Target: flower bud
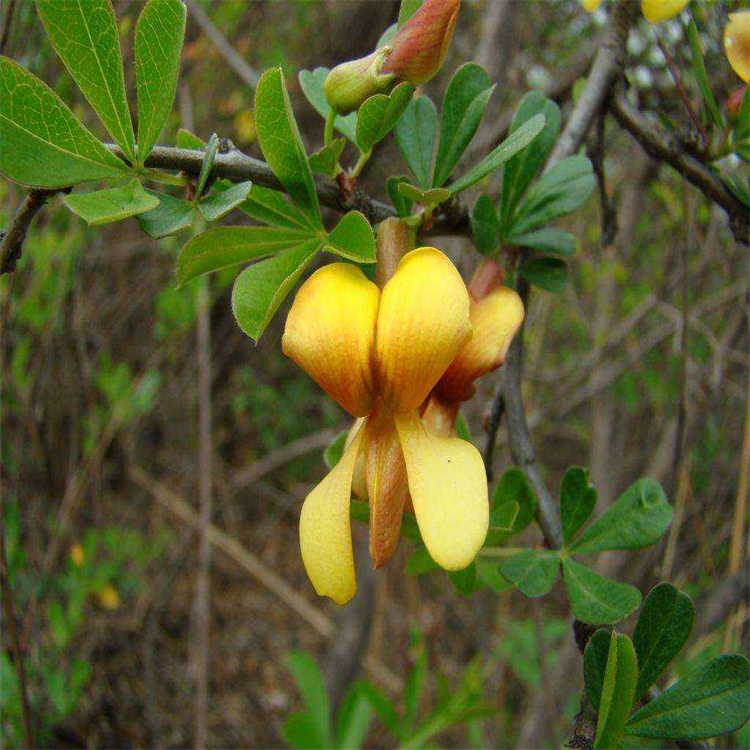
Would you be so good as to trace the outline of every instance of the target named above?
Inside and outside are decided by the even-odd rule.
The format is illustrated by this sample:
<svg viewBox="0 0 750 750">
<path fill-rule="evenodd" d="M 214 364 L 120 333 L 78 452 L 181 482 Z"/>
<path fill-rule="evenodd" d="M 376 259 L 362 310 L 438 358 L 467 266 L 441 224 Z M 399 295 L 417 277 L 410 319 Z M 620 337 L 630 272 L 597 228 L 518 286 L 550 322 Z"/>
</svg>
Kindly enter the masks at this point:
<svg viewBox="0 0 750 750">
<path fill-rule="evenodd" d="M 390 51 L 390 47 L 382 47 L 366 57 L 342 63 L 331 70 L 325 79 L 324 86 L 325 95 L 330 106 L 339 114 L 347 114 L 358 109 L 361 104 L 372 95 L 389 91 L 395 82 L 395 75 L 381 73 L 384 61 Z"/>
<path fill-rule="evenodd" d="M 724 45 L 727 58 L 730 64 L 739 77 L 747 84 L 750 80 L 750 11 L 729 13 L 729 21 L 724 30 Z"/>
<path fill-rule="evenodd" d="M 400 81 L 407 81 L 416 87 L 425 83 L 434 77 L 440 68 L 451 42 L 461 0 L 426 0 L 423 4 L 394 36 L 390 43 L 392 50 L 382 69 L 383 73 L 391 73 L 396 75 Z"/>
</svg>

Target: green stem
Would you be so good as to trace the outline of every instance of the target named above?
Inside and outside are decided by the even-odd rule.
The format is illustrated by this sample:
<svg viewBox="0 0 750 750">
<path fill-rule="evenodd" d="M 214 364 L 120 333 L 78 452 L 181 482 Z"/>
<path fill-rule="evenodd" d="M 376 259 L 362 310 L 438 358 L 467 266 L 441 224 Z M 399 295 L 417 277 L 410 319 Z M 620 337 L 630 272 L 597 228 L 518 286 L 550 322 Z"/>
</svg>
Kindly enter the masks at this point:
<svg viewBox="0 0 750 750">
<path fill-rule="evenodd" d="M 183 187 L 188 184 L 187 178 L 181 174 L 175 174 L 152 168 L 144 168 L 139 171 L 140 175 L 149 180 L 165 184 Z"/>
<path fill-rule="evenodd" d="M 327 146 L 331 144 L 333 139 L 334 129 L 334 123 L 337 115 L 336 110 L 330 109 L 325 123 L 324 138 L 324 145 Z"/>
<path fill-rule="evenodd" d="M 349 171 L 350 176 L 355 178 L 359 176 L 362 170 L 369 160 L 372 152 L 373 151 L 369 150 L 365 152 L 361 152 L 358 160 L 353 169 Z"/>
</svg>

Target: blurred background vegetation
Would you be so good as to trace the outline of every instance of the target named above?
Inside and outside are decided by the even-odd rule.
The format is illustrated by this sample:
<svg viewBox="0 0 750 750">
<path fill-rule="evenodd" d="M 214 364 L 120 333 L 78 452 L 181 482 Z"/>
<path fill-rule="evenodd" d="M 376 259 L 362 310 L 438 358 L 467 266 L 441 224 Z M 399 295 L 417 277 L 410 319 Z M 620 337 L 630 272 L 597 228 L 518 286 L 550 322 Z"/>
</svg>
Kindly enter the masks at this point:
<svg viewBox="0 0 750 750">
<path fill-rule="evenodd" d="M 197 503 L 199 471 L 197 314 L 201 281 L 175 289 L 174 263 L 182 238 L 151 242 L 132 221 L 91 230 L 55 202 L 34 223 L 15 276 L 0 281 L 2 320 L 2 526 L 39 742 L 54 747 L 186 746 L 193 741 L 196 664 Z M 297 528 L 301 500 L 326 471 L 321 452 L 348 419 L 281 351 L 283 309 L 257 347 L 238 329 L 229 307 L 231 274 L 210 281 L 212 445 L 215 545 L 211 571 L 208 742 L 215 747 L 340 746 L 549 746 L 567 737 L 580 699 L 581 661 L 572 641 L 562 583 L 542 600 L 527 600 L 515 590 L 459 598 L 445 576 L 405 576 L 406 541 L 388 566 L 360 583 L 365 601 L 341 612 L 313 595 L 298 553 Z M 622 552 L 599 560 L 599 568 L 646 591 L 667 576 L 696 600 L 699 618 L 691 643 L 671 670 L 673 676 L 729 647 L 747 651 L 747 616 L 728 632 L 716 593 L 726 576 L 748 386 L 748 253 L 731 238 L 724 213 L 647 156 L 629 136 L 608 123 L 604 134 L 606 182 L 620 229 L 614 243 L 602 247 L 601 209 L 596 195 L 564 224 L 580 241 L 563 293 L 536 293 L 527 312 L 525 398 L 540 462 L 553 489 L 571 463 L 589 467 L 603 508 L 640 475 L 659 479 L 676 511 L 672 529 L 661 543 L 632 557 Z M 398 2 L 222 0 L 190 6 L 178 101 L 166 140 L 182 125 L 206 138 L 215 131 L 258 158 L 249 77 L 271 65 L 282 65 L 308 150 L 322 145 L 322 122 L 300 93 L 297 72 L 367 54 L 398 12 Z M 467 59 L 481 63 L 498 85 L 472 151 L 489 150 L 524 92 L 539 87 L 568 108 L 600 38 L 606 7 L 589 16 L 575 0 L 464 0 L 450 56 L 427 90 L 438 101 L 454 69 Z M 98 136 L 108 138 L 51 48 L 31 2 L 16 2 L 6 53 L 51 85 Z M 628 73 L 643 110 L 654 109 L 687 130 L 688 121 L 650 27 L 640 18 L 630 40 Z M 739 3 L 693 3 L 715 97 L 721 105 L 738 84 L 720 49 L 724 13 Z M 24 744 L 15 671 L 4 639 L 0 673 L 3 745 Z M 385 178 L 406 169 L 390 138 L 361 178 L 369 194 L 383 197 Z M 481 447 L 497 377 L 490 375 L 464 410 L 471 431 Z M 132 36 L 140 2 L 115 1 L 127 72 L 132 68 Z M 658 29 L 682 69 L 690 67 L 684 25 L 677 19 Z M 434 240 L 467 274 L 479 258 L 467 239 Z M 309 739 L 324 707 L 322 679 L 337 710 L 336 735 Z M 3 224 L 23 191 L 0 181 Z M 502 429 L 491 469 L 498 478 L 510 462 Z M 359 695 L 376 690 L 383 703 L 376 717 Z M 686 356 L 681 356 L 684 293 L 689 320 Z M 362 659 L 367 681 L 348 686 Z M 728 745 L 747 747 L 747 726 Z M 366 548 L 366 527 L 358 527 L 354 543 Z M 342 655 L 340 643 L 365 643 Z M 531 545 L 540 532 L 533 526 L 526 534 Z M 685 445 L 675 448 L 682 423 Z"/>
</svg>

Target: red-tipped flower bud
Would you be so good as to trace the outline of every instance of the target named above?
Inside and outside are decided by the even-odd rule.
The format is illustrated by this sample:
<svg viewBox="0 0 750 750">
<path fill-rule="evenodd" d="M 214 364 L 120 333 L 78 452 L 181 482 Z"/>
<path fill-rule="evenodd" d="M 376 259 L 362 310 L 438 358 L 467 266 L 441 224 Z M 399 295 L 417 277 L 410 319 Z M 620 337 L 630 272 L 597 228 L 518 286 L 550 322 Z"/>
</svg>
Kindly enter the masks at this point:
<svg viewBox="0 0 750 750">
<path fill-rule="evenodd" d="M 451 42 L 461 0 L 426 0 L 423 4 L 394 36 L 390 43 L 391 52 L 382 68 L 382 72 L 395 74 L 399 80 L 409 82 L 415 87 L 425 83 L 434 77 L 440 68 Z"/>
<path fill-rule="evenodd" d="M 364 101 L 371 96 L 389 91 L 395 83 L 395 75 L 388 73 L 381 73 L 384 61 L 389 51 L 389 47 L 384 47 L 363 58 L 342 63 L 331 70 L 324 81 L 324 89 L 328 103 L 337 113 L 344 114 L 357 110 Z"/>
</svg>

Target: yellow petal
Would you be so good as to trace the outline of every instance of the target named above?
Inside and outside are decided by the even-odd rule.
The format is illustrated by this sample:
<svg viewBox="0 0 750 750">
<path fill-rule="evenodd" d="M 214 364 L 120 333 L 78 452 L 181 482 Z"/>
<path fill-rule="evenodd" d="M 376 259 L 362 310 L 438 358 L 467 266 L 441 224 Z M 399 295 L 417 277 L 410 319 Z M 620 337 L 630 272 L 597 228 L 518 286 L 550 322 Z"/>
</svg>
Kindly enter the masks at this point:
<svg viewBox="0 0 750 750">
<path fill-rule="evenodd" d="M 363 452 L 365 460 L 370 516 L 369 548 L 374 567 L 379 568 L 391 558 L 399 541 L 402 516 L 408 491 L 405 461 L 392 415 L 380 400 L 368 419 Z"/>
<path fill-rule="evenodd" d="M 750 81 L 750 11 L 729 13 L 729 21 L 724 30 L 724 45 L 728 61 L 739 77 L 746 83 Z"/>
<path fill-rule="evenodd" d="M 475 380 L 500 366 L 504 362 L 508 349 L 524 318 L 524 307 L 520 296 L 509 287 L 501 286 L 491 292 L 488 296 L 472 305 L 471 310 L 472 338 L 461 350 L 439 382 L 437 389 L 441 396 L 449 400 L 459 401 L 468 400 L 473 395 L 475 388 L 473 384 Z"/>
<path fill-rule="evenodd" d="M 406 463 L 409 487 L 420 532 L 431 557 L 443 568 L 449 570 L 461 570 L 471 563 L 485 540 L 489 521 L 489 503 L 485 468 L 480 454 L 472 444 L 458 438 L 437 437 L 426 430 L 416 411 L 394 416 Z"/>
<path fill-rule="evenodd" d="M 356 586 L 350 522 L 350 501 L 352 476 L 356 459 L 361 446 L 364 430 L 360 430 L 335 467 L 306 498 L 301 511 L 299 531 L 301 553 L 307 573 L 318 595 L 330 597 L 336 604 L 343 605 L 356 595 Z"/>
<path fill-rule="evenodd" d="M 362 417 L 368 415 L 373 403 L 373 377 L 371 363 L 380 293 L 376 285 L 369 281 L 355 265 L 335 262 L 319 269 L 300 287 L 288 316 L 282 343 L 283 352 L 301 367 L 338 403 L 353 416 Z"/>
<path fill-rule="evenodd" d="M 435 248 L 424 247 L 410 252 L 401 259 L 393 276 L 383 288 L 377 325 L 375 365 L 379 392 L 392 412 L 405 412 L 417 408 L 424 400 L 463 345 L 469 340 L 471 333 L 468 292 L 456 268 L 445 255 Z"/>
<path fill-rule="evenodd" d="M 365 472 L 365 459 L 364 452 L 360 451 L 356 459 L 352 480 L 352 492 L 357 499 L 364 501 L 368 501 L 367 486 Z M 345 450 L 347 449 L 360 431 L 366 420 L 365 418 L 357 418 L 350 430 L 345 443 Z"/>
<path fill-rule="evenodd" d="M 650 23 L 654 24 L 671 18 L 679 14 L 685 7 L 690 0 L 642 0 L 641 7 L 643 14 Z"/>
<path fill-rule="evenodd" d="M 601 0 L 582 0 L 582 4 L 585 10 L 590 13 L 596 10 L 601 3 Z"/>
</svg>

